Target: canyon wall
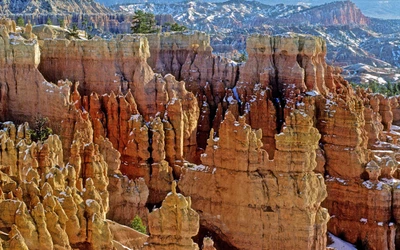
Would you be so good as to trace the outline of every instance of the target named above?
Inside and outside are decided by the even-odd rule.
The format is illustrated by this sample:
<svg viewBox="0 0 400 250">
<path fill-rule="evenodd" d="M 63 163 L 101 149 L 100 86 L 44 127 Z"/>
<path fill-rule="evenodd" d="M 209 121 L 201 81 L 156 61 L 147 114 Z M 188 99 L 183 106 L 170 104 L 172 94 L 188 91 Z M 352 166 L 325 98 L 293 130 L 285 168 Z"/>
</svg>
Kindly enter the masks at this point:
<svg viewBox="0 0 400 250">
<path fill-rule="evenodd" d="M 312 24 L 321 24 L 326 26 L 331 25 L 359 25 L 363 26 L 368 25 L 371 21 L 369 17 L 365 16 L 362 12 L 353 2 L 349 1 L 338 1 L 336 2 L 328 3 L 323 5 L 310 8 L 308 15 L 304 15 L 300 13 L 297 13 L 290 17 L 283 17 L 279 22 L 290 24 L 299 23 L 307 25 Z"/>
<path fill-rule="evenodd" d="M 151 70 L 145 62 L 149 52 L 147 40 L 140 37 L 126 35 L 118 37 L 116 40 L 108 41 L 100 39 L 95 39 L 88 41 L 60 39 L 48 39 L 40 41 L 41 55 L 39 69 L 45 78 L 50 81 L 56 82 L 61 79 L 67 79 L 73 82 L 80 82 L 79 89 L 82 92 L 89 95 L 94 91 L 100 95 L 107 93 L 121 91 L 126 92 L 128 88 L 134 89 L 134 84 L 141 84 L 146 85 L 153 77 Z"/>
<path fill-rule="evenodd" d="M 240 117 L 238 122 L 231 113 L 227 113 L 220 129 L 219 137 L 214 139 L 211 133 L 205 153 L 201 155 L 203 165 L 195 166 L 184 170 L 179 183 L 180 189 L 187 195 L 191 195 L 193 207 L 201 214 L 201 224 L 211 231 L 222 232 L 218 235 L 238 249 L 273 249 L 277 246 L 287 249 L 326 249 L 326 224 L 329 218 L 327 211 L 319 205 L 326 196 L 324 180 L 322 176 L 314 173 L 313 169 L 317 166 L 315 149 L 318 147 L 319 133 L 312 125 L 312 118 L 301 111 L 297 109 L 291 116 L 287 126 L 280 135 L 276 135 L 277 147 L 274 161 L 269 161 L 267 152 L 261 149 L 262 130 L 253 131 L 245 122 L 245 118 Z"/>
<path fill-rule="evenodd" d="M 290 115 L 294 110 L 303 109 L 305 114 L 311 117 L 312 125 L 321 132 L 320 146 L 315 148 L 314 154 L 307 157 L 317 160 L 316 171 L 328 175 L 326 180 L 328 197 L 323 204 L 333 215 L 328 227 L 331 232 L 353 243 L 374 249 L 394 249 L 396 234 L 396 211 L 390 204 L 395 204 L 396 176 L 397 162 L 395 156 L 399 148 L 396 144 L 398 136 L 396 127 L 392 126 L 393 116 L 397 122 L 398 105 L 396 98 L 388 98 L 359 90 L 355 92 L 339 74 L 341 70 L 325 64 L 326 46 L 322 39 L 306 36 L 291 35 L 274 37 L 257 35 L 250 37 L 247 42 L 249 58 L 245 64 L 238 66 L 236 81 L 233 86 L 222 84 L 218 91 L 218 82 L 207 76 L 207 72 L 217 72 L 216 68 L 204 70 L 209 64 L 195 64 L 204 61 L 199 58 L 215 58 L 211 53 L 211 49 L 198 49 L 203 47 L 209 48 L 205 37 L 195 35 L 192 41 L 187 38 L 178 39 L 185 44 L 175 43 L 171 39 L 172 35 L 166 35 L 155 42 L 156 52 L 150 58 L 153 68 L 161 72 L 165 69 L 173 70 L 177 76 L 186 81 L 188 86 L 192 86 L 191 82 L 198 82 L 197 88 L 191 90 L 197 95 L 201 109 L 198 130 L 198 146 L 203 147 L 208 137 L 206 134 L 211 131 L 206 150 L 201 159 L 203 164 L 190 169 L 184 169 L 180 184 L 183 193 L 192 195 L 195 209 L 201 210 L 201 223 L 207 230 L 219 232 L 223 240 L 246 250 L 252 244 L 258 244 L 255 248 L 269 248 L 267 244 L 246 235 L 250 242 L 240 240 L 231 232 L 244 233 L 239 230 L 247 226 L 228 225 L 233 218 L 223 218 L 224 210 L 243 209 L 244 201 L 236 204 L 239 208 L 225 208 L 215 204 L 230 204 L 236 201 L 236 197 L 228 196 L 230 188 L 225 187 L 222 195 L 220 191 L 228 176 L 218 177 L 218 170 L 225 168 L 208 159 L 210 155 L 209 148 L 223 150 L 222 143 L 224 136 L 232 138 L 239 128 L 222 136 L 219 123 L 225 119 L 233 120 L 244 114 L 244 119 L 254 129 L 261 129 L 260 137 L 268 153 L 266 157 L 281 162 L 279 150 L 275 134 L 285 131 Z M 236 162 L 244 157 L 236 149 L 226 146 L 230 149 L 220 155 L 224 157 L 217 161 L 229 167 L 248 166 L 247 161 Z M 371 160 L 377 163 L 386 173 L 379 177 L 378 182 L 369 178 Z M 190 65 L 189 76 L 182 74 L 184 67 L 179 65 Z M 248 145 L 233 140 L 226 145 Z M 221 82 L 227 83 L 226 78 L 220 77 Z M 224 219 L 216 220 L 215 213 Z M 291 162 L 285 162 L 280 166 L 287 166 Z M 226 111 L 230 112 L 229 118 L 224 115 Z M 252 193 L 261 188 L 252 188 Z M 243 199 L 244 195 L 238 195 L 238 199 Z M 210 205 L 202 206 L 206 200 Z M 186 57 L 185 63 L 178 63 Z M 210 140 L 216 135 L 217 141 Z M 357 195 L 345 195 L 349 192 Z M 208 190 L 203 193 L 197 190 Z M 207 83 L 203 89 L 199 87 Z M 231 171 L 234 176 L 239 174 Z M 242 176 L 239 180 L 247 179 Z M 234 193 L 241 193 L 237 189 Z M 236 182 L 232 180 L 226 183 Z M 245 219 L 246 223 L 251 219 Z M 324 227 L 322 222 L 320 229 Z"/>
<path fill-rule="evenodd" d="M 213 55 L 208 36 L 202 33 L 176 33 L 141 36 L 124 35 L 108 41 L 97 38 L 91 41 L 59 39 L 35 40 L 28 26 L 23 34 L 9 33 L 13 28 L 11 24 L 2 27 L 1 35 L 4 48 L 1 65 L 4 69 L 0 75 L 1 91 L 1 119 L 33 122 L 36 116 L 48 117 L 52 128 L 60 135 L 61 141 L 54 138 L 57 143 L 57 159 L 47 160 L 48 146 L 37 155 L 44 165 L 38 171 L 43 187 L 50 170 L 65 178 L 67 166 L 74 166 L 76 187 L 82 193 L 84 187 L 94 187 L 93 198 L 97 203 L 85 202 L 81 205 L 89 210 L 85 215 L 101 214 L 101 220 L 94 220 L 105 235 L 98 243 L 110 246 L 130 241 L 120 237 L 119 243 L 110 240 L 113 233 L 104 217 L 128 225 L 135 215 L 140 215 L 150 227 L 149 246 L 168 244 L 164 239 L 170 236 L 182 238 L 181 246 L 197 248 L 189 239 L 197 233 L 196 221 L 200 220 L 200 231 L 208 231 L 218 236 L 217 245 L 223 243 L 234 249 L 275 249 L 277 245 L 290 249 L 325 249 L 327 230 L 348 240 L 375 249 L 393 249 L 399 238 L 397 230 L 397 161 L 399 129 L 391 124 L 398 122 L 398 103 L 396 98 L 388 98 L 361 90 L 354 90 L 340 75 L 340 70 L 325 64 L 326 47 L 323 39 L 305 35 L 269 36 L 254 35 L 247 39 L 249 60 L 241 64 Z M 173 212 L 163 209 L 174 207 L 174 202 L 183 208 L 176 213 L 185 217 L 181 225 L 159 223 L 158 219 Z M 22 232 L 18 223 L 8 221 L 6 234 L 17 235 L 17 228 L 27 244 L 28 232 Z M 67 193 L 65 184 L 49 180 L 54 194 Z M 78 248 L 94 244 L 92 236 L 80 237 L 76 231 Z M 145 206 L 158 206 L 167 197 L 161 208 L 151 216 Z M 170 185 L 176 178 L 179 189 L 189 200 L 178 195 Z M 21 167 L 6 168 L 8 177 L 18 174 Z M 11 191 L 19 195 L 17 189 L 21 181 L 11 185 Z M 52 239 L 59 245 L 66 246 L 72 244 Z M 6 157 L 3 166 L 13 166 Z M 197 211 L 200 217 L 196 217 L 190 207 Z M 61 221 L 57 227 L 66 228 Z M 33 205 L 23 199 L 27 207 Z M 136 235 L 139 243 L 144 239 Z"/>
</svg>

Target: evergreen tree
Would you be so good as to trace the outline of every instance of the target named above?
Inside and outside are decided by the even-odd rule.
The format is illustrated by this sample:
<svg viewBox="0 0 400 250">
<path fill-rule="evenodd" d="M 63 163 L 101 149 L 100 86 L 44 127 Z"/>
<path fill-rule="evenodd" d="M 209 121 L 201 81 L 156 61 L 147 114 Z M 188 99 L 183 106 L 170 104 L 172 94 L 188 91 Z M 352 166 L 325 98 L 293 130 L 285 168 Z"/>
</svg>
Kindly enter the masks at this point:
<svg viewBox="0 0 400 250">
<path fill-rule="evenodd" d="M 156 23 L 154 14 L 150 13 L 147 13 L 141 10 L 137 10 L 134 15 L 133 18 L 131 29 L 132 33 L 140 33 L 145 34 L 150 33 L 154 33 L 159 31 L 160 30 L 156 28 Z"/>
<path fill-rule="evenodd" d="M 48 25 L 52 25 L 52 22 L 49 16 L 46 23 Z"/>
<path fill-rule="evenodd" d="M 85 29 L 88 25 L 88 22 L 87 17 L 85 17 L 82 22 L 82 25 Z"/>
<path fill-rule="evenodd" d="M 65 23 L 64 19 L 60 19 L 62 18 L 58 19 L 59 26 L 62 28 L 65 28 Z"/>
<path fill-rule="evenodd" d="M 34 128 L 29 130 L 30 136 L 32 140 L 36 142 L 41 141 L 45 141 L 53 132 L 51 128 L 47 127 L 47 122 L 48 124 L 49 120 L 47 117 L 37 117 L 35 121 Z"/>
<path fill-rule="evenodd" d="M 140 232 L 144 234 L 146 234 L 146 226 L 144 226 L 142 221 L 140 217 L 137 214 L 131 222 L 131 227 L 135 230 Z"/>
<path fill-rule="evenodd" d="M 78 27 L 76 23 L 74 23 L 73 22 L 72 27 L 70 30 L 69 28 L 70 36 L 75 38 L 79 38 L 79 34 Z"/>
<path fill-rule="evenodd" d="M 360 83 L 362 84 L 351 83 L 352 87 L 354 88 L 358 87 L 362 88 L 369 89 L 374 93 L 378 93 L 382 94 L 386 96 L 391 96 L 400 95 L 400 83 L 386 82 L 388 83 L 382 84 L 376 81 L 370 81 L 367 83 Z"/>
<path fill-rule="evenodd" d="M 22 27 L 26 26 L 25 25 L 25 22 L 23 18 L 24 17 L 19 16 L 16 21 L 17 26 Z"/>
<path fill-rule="evenodd" d="M 171 26 L 171 31 L 184 31 L 188 29 L 187 27 L 183 25 L 179 25 L 178 23 L 173 23 Z"/>
</svg>

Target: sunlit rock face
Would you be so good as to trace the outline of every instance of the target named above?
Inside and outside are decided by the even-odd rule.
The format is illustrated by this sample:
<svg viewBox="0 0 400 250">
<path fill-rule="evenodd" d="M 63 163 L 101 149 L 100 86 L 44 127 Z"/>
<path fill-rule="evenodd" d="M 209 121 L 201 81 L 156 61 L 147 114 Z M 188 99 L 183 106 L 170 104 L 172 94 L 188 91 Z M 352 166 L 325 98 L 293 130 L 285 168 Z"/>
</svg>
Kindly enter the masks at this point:
<svg viewBox="0 0 400 250">
<path fill-rule="evenodd" d="M 324 58 L 326 53 L 325 42 L 319 38 L 294 34 L 276 37 L 255 35 L 248 39 L 248 62 L 240 64 L 212 55 L 208 36 L 202 33 L 139 36 L 125 35 L 109 41 L 98 39 L 88 41 L 61 39 L 37 40 L 29 24 L 20 35 L 11 21 L 1 26 L 0 41 L 4 48 L 0 54 L 0 108 L 2 120 L 11 119 L 21 126 L 3 122 L 0 133 L 1 207 L 1 230 L 9 236 L 3 245 L 21 249 L 53 248 L 58 249 L 109 249 L 126 244 L 132 248 L 147 241 L 149 249 L 169 249 L 168 244 L 177 245 L 178 249 L 197 249 L 191 238 L 202 228 L 218 235 L 215 245 L 221 241 L 237 249 L 275 249 L 277 245 L 287 249 L 325 249 L 327 229 L 353 243 L 359 242 L 372 249 L 393 249 L 397 244 L 397 162 L 399 130 L 395 125 L 398 121 L 398 100 L 354 89 L 340 75 L 340 70 L 326 65 Z M 37 117 L 48 117 L 55 134 L 44 142 L 31 142 L 25 119 L 33 125 Z M 151 236 L 138 235 L 119 225 L 110 226 L 108 219 L 127 225 L 138 214 L 148 226 Z M 171 186 L 173 179 L 178 180 L 179 195 Z M 212 249 L 212 243 L 205 239 L 204 248 Z M 149 214 L 148 207 L 157 209 Z"/>
<path fill-rule="evenodd" d="M 199 248 L 197 244 L 190 238 L 198 234 L 199 228 L 199 216 L 197 212 L 191 208 L 191 201 L 190 197 L 184 197 L 183 195 L 176 192 L 176 182 L 173 182 L 172 187 L 172 191 L 164 199 L 160 208 L 154 210 L 150 213 L 148 218 L 149 222 L 149 226 L 150 236 L 144 249 L 162 249 L 166 250 L 171 249 L 185 249 L 198 250 Z"/>
<path fill-rule="evenodd" d="M 253 131 L 241 116 L 238 122 L 231 113 L 227 113 L 220 129 L 219 138 L 210 137 L 206 150 L 202 157 L 202 165 L 185 169 L 181 177 L 179 188 L 187 195 L 192 196 L 193 207 L 200 211 L 202 222 L 209 230 L 223 232 L 224 239 L 240 249 L 270 249 L 278 243 L 286 248 L 292 248 L 296 245 L 306 249 L 325 249 L 326 239 L 326 224 L 329 218 L 328 212 L 319 205 L 326 196 L 326 191 L 323 177 L 311 171 L 317 166 L 315 158 L 320 136 L 317 129 L 312 127 L 312 118 L 300 110 L 295 110 L 282 133 L 276 135 L 277 147 L 274 160 L 268 160 L 268 154 L 262 149 L 261 130 Z M 287 220 L 296 221 L 295 231 L 289 230 Z"/>
<path fill-rule="evenodd" d="M 109 206 L 108 202 L 110 194 L 107 189 L 108 183 L 108 164 L 92 144 L 86 144 L 84 156 L 85 162 L 78 166 L 76 159 L 71 159 L 64 162 L 62 144 L 57 135 L 50 135 L 46 141 L 31 142 L 28 125 L 24 124 L 17 127 L 12 123 L 5 123 L 1 131 L 2 163 L 1 173 L 2 177 L 0 205 L 1 213 L 0 217 L 2 232 L 8 235 L 5 249 L 70 249 L 83 246 L 93 249 L 113 248 L 112 235 L 105 219 Z"/>
</svg>

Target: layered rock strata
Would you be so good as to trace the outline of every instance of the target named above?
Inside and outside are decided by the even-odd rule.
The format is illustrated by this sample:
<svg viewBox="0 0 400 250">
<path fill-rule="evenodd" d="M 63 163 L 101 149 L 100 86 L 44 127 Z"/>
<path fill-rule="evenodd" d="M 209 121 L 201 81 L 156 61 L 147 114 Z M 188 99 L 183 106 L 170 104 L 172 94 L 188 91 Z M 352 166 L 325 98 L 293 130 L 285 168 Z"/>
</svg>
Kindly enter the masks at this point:
<svg viewBox="0 0 400 250">
<path fill-rule="evenodd" d="M 85 96 L 81 97 L 76 88 L 72 95 L 77 108 L 89 111 L 89 116 L 93 125 L 94 135 L 94 141 L 107 135 L 114 148 L 118 149 L 121 154 L 122 166 L 120 170 L 131 178 L 143 177 L 152 192 L 149 198 L 149 203 L 160 203 L 170 190 L 170 183 L 173 178 L 172 167 L 184 165 L 184 159 L 192 160 L 196 158 L 196 138 L 198 111 L 197 102 L 192 93 L 187 92 L 182 82 L 177 82 L 172 75 L 168 75 L 164 78 L 157 76 L 155 83 L 157 91 L 154 106 L 157 112 L 154 116 L 150 116 L 149 120 L 145 119 L 139 112 L 140 102 L 135 99 L 129 90 L 126 95 L 121 94 L 117 95 L 113 94 L 100 96 L 94 93 L 89 97 Z"/>
<path fill-rule="evenodd" d="M 73 82 L 79 81 L 81 83 L 80 87 L 80 91 L 86 94 L 93 92 L 100 94 L 122 91 L 124 92 L 129 88 L 139 88 L 138 84 L 145 85 L 149 83 L 153 77 L 150 67 L 146 64 L 146 60 L 149 55 L 147 40 L 141 37 L 125 35 L 115 40 L 108 41 L 100 39 L 96 39 L 88 41 L 60 39 L 55 40 L 49 39 L 40 41 L 41 53 L 39 69 L 46 79 L 51 81 L 56 82 L 60 79 L 68 79 Z"/>
<path fill-rule="evenodd" d="M 149 224 L 150 236 L 144 249 L 156 249 L 160 250 L 165 249 L 183 249 L 194 250 L 199 249 L 198 245 L 194 243 L 191 237 L 197 235 L 199 228 L 199 216 L 197 212 L 191 208 L 191 201 L 190 197 L 184 197 L 183 195 L 176 192 L 176 182 L 173 182 L 172 186 L 172 190 L 166 197 L 162 203 L 162 206 L 158 209 L 153 210 L 149 215 Z"/>
<path fill-rule="evenodd" d="M 122 149 L 126 146 L 128 137 L 126 133 L 128 121 L 132 115 L 141 114 L 146 122 L 158 116 L 172 124 L 165 126 L 172 127 L 177 138 L 175 157 L 168 155 L 171 165 L 175 159 L 182 160 L 183 155 L 190 161 L 195 154 L 196 146 L 196 130 L 199 113 L 196 100 L 192 94 L 186 90 L 183 82 L 177 82 L 172 76 L 161 77 L 155 74 L 145 62 L 149 55 L 149 48 L 146 38 L 126 35 L 111 41 L 100 40 L 96 41 L 70 41 L 65 39 L 40 41 L 42 50 L 40 69 L 46 77 L 51 80 L 67 78 L 71 80 L 80 82 L 78 90 L 88 95 L 95 91 L 94 96 L 87 99 L 87 101 L 100 99 L 100 103 L 95 105 L 97 110 L 89 111 L 92 107 L 90 101 L 85 107 L 89 112 L 96 119 L 102 117 L 102 113 L 107 113 L 101 121 L 109 122 L 108 118 L 112 119 L 110 113 L 112 108 L 118 108 L 116 98 L 121 98 L 112 94 L 107 98 L 98 98 L 97 95 L 113 92 L 119 95 L 123 92 L 125 96 L 121 114 L 114 114 L 115 121 L 108 123 L 108 128 L 120 122 L 123 130 L 119 136 L 119 131 L 104 130 L 111 134 L 110 139 L 113 143 L 114 147 L 118 148 L 123 155 Z M 88 63 L 94 60 L 93 55 L 99 64 Z M 102 104 L 102 99 L 107 99 L 106 103 Z M 82 104 L 86 105 L 85 102 L 79 102 L 78 106 Z M 102 131 L 94 131 L 99 135 Z M 87 51 L 82 54 L 78 51 Z M 72 48 L 76 53 L 71 53 Z M 102 76 L 97 72 L 102 72 Z"/>
<path fill-rule="evenodd" d="M 47 117 L 50 121 L 49 125 L 55 132 L 60 133 L 63 138 L 58 161 L 54 163 L 63 167 L 71 159 L 70 165 L 74 166 L 76 174 L 77 187 L 85 187 L 87 177 L 95 180 L 95 184 L 101 191 L 102 210 L 104 214 L 108 211 L 109 204 L 108 199 L 112 200 L 111 206 L 113 213 L 108 216 L 122 223 L 129 224 L 131 219 L 138 213 L 146 221 L 148 211 L 145 207 L 149 192 L 144 180 L 131 180 L 121 174 L 120 169 L 120 154 L 109 140 L 104 140 L 101 133 L 93 134 L 98 129 L 93 129 L 89 113 L 82 111 L 76 102 L 76 93 L 71 93 L 72 82 L 66 81 L 59 81 L 55 84 L 46 82 L 37 68 L 40 60 L 40 53 L 38 44 L 36 40 L 23 38 L 29 30 L 27 26 L 24 34 L 13 33 L 9 34 L 8 31 L 13 31 L 13 23 L 3 25 L 1 35 L 4 46 L 4 56 L 2 64 L 3 74 L 3 92 L 1 100 L 2 112 L 2 119 L 12 119 L 18 121 L 25 119 L 32 122 L 41 117 Z M 14 137 L 23 135 L 28 130 L 22 126 L 19 130 L 6 127 L 12 132 Z M 99 168 L 105 170 L 105 176 L 103 180 L 96 183 Z M 30 163 L 21 159 L 19 164 L 26 164 L 28 169 Z M 36 151 L 32 148 L 30 157 L 36 157 Z M 32 98 L 22 98 L 22 96 L 31 96 Z M 11 163 L 3 162 L 7 166 Z M 107 188 L 110 189 L 110 197 Z M 30 79 L 31 83 L 25 80 Z"/>
<path fill-rule="evenodd" d="M 144 177 L 150 188 L 150 202 L 157 202 L 167 190 L 162 188 L 171 180 L 170 166 L 186 159 L 194 153 L 193 146 L 196 147 L 195 138 L 197 121 L 196 114 L 197 105 L 195 97 L 186 91 L 182 84 L 175 81 L 171 75 L 164 78 L 151 76 L 151 72 L 146 65 L 138 66 L 145 69 L 141 79 L 149 79 L 138 82 L 130 81 L 125 85 L 119 84 L 114 94 L 101 96 L 94 94 L 89 97 L 79 96 L 77 84 L 69 99 L 75 109 L 84 111 L 75 114 L 71 120 L 82 121 L 70 127 L 70 132 L 74 130 L 93 130 L 93 135 L 83 139 L 89 143 L 93 139 L 95 143 L 102 136 L 107 136 L 114 147 L 118 149 L 122 155 L 123 165 L 122 170 L 132 177 Z M 212 91 L 206 83 L 204 95 L 199 97 L 202 102 L 202 113 L 207 110 L 208 100 L 218 100 L 217 119 L 212 125 L 218 132 L 219 126 L 218 121 L 222 121 L 226 110 L 230 110 L 233 117 L 238 117 L 245 107 L 253 107 L 255 110 L 246 110 L 248 115 L 246 119 L 252 121 L 257 124 L 255 107 L 267 110 L 270 114 L 262 124 L 275 124 L 276 119 L 270 91 L 264 86 L 258 86 L 254 91 L 254 97 L 248 94 L 251 105 L 238 105 L 240 100 L 235 90 L 224 90 L 226 86 L 218 87 L 220 91 Z M 117 48 L 123 49 L 123 41 L 132 42 L 134 38 L 144 42 L 134 50 L 128 50 L 127 56 L 143 64 L 148 54 L 144 38 L 122 37 L 118 42 L 112 40 L 110 44 L 118 44 Z M 66 44 L 66 48 L 70 43 L 80 48 L 85 49 L 99 51 L 101 59 L 105 46 L 105 41 L 80 42 L 61 40 L 56 43 Z M 41 43 L 43 50 L 42 58 L 49 53 L 46 49 L 54 48 L 52 53 L 56 51 L 55 43 L 50 40 L 47 44 L 53 45 L 46 48 L 46 42 Z M 88 65 L 87 59 L 77 58 L 75 64 Z M 137 85 L 134 93 L 130 94 L 124 86 L 133 86 Z M 111 72 L 115 74 L 115 68 L 111 67 L 105 69 L 105 75 Z M 90 84 L 80 83 L 86 91 L 94 91 L 89 88 Z M 132 169 L 124 166 L 134 163 L 140 168 Z M 127 65 L 127 72 L 131 72 L 133 79 L 135 70 Z M 54 62 L 67 63 L 65 59 L 61 60 L 55 57 Z M 106 81 L 93 86 L 100 88 L 104 87 Z M 110 61 L 120 61 L 120 57 L 111 57 Z M 229 139 L 226 131 L 219 137 Z M 185 168 L 178 167 L 175 172 L 185 171 Z M 75 56 L 65 50 L 64 56 Z M 194 59 L 201 63 L 200 57 L 195 55 Z M 92 150 L 89 146 L 86 150 L 90 156 Z M 268 162 L 268 154 L 264 154 L 264 161 Z M 118 218 L 126 224 L 128 218 Z M 262 145 L 258 141 L 254 147 L 258 148 Z M 96 49 L 96 42 L 103 45 Z M 262 133 L 258 133 L 258 139 L 262 139 Z M 240 158 L 238 164 L 246 164 Z M 151 176 L 148 169 L 151 162 Z M 109 90 L 101 89 L 100 94 Z M 275 145 L 269 149 L 274 152 Z M 118 217 L 118 213 L 114 213 L 114 218 Z M 324 222 L 320 222 L 323 231 Z M 59 84 L 71 85 L 69 82 Z M 317 212 L 311 211 L 313 217 Z M 206 122 L 199 123 L 208 126 Z M 204 128 L 202 132 L 209 133 Z M 85 164 L 91 164 L 89 159 Z M 316 198 L 318 204 L 321 198 Z M 147 150 L 151 145 L 152 151 Z M 181 110 L 188 110 L 187 114 Z M 260 244 L 259 240 L 253 244 Z M 121 92 L 128 93 L 123 96 Z M 180 99 L 186 96 L 187 99 Z M 189 121 L 185 126 L 185 121 Z M 321 242 L 325 242 L 322 237 Z M 270 136 L 274 135 L 273 131 Z"/>
<path fill-rule="evenodd" d="M 326 196 L 324 180 L 322 176 L 311 171 L 317 166 L 315 149 L 318 147 L 319 133 L 312 125 L 312 118 L 301 111 L 297 110 L 292 114 L 282 134 L 276 135 L 277 145 L 274 161 L 269 160 L 267 152 L 262 149 L 262 134 L 261 130 L 254 131 L 245 123 L 245 119 L 241 116 L 237 122 L 232 113 L 227 113 L 220 129 L 219 138 L 214 138 L 211 133 L 206 150 L 202 157 L 202 165 L 184 169 L 179 183 L 179 187 L 185 195 L 191 195 L 194 209 L 200 210 L 201 224 L 211 231 L 219 232 L 223 239 L 239 249 L 272 249 L 277 245 L 286 249 L 298 248 L 305 249 L 325 249 L 326 239 L 326 224 L 329 217 L 327 211 L 319 205 Z M 252 221 L 250 229 L 248 222 Z M 294 222 L 289 225 L 288 220 Z"/>
<path fill-rule="evenodd" d="M 283 121 L 288 112 L 284 112 L 285 105 L 290 105 L 293 99 L 301 92 L 310 91 L 325 94 L 331 89 L 336 88 L 332 75 L 335 71 L 325 63 L 326 47 L 325 42 L 321 39 L 310 36 L 289 35 L 276 37 L 257 35 L 250 37 L 247 42 L 248 61 L 241 66 L 231 61 L 212 55 L 212 49 L 209 44 L 209 37 L 201 33 L 188 34 L 172 33 L 173 34 L 155 35 L 148 36 L 151 41 L 151 55 L 149 63 L 159 73 L 172 72 L 177 78 L 185 81 L 187 89 L 196 94 L 201 111 L 198 128 L 199 132 L 197 139 L 200 147 L 205 148 L 208 135 L 211 128 L 218 134 L 219 124 L 222 120 L 224 114 L 228 109 L 236 114 L 235 116 L 246 114 L 247 121 L 254 129 L 262 128 L 264 147 L 272 158 L 275 150 L 274 135 L 278 132 Z M 259 113 L 269 114 L 260 117 Z"/>
<path fill-rule="evenodd" d="M 288 249 L 325 249 L 327 229 L 353 243 L 359 242 L 372 249 L 393 249 L 398 243 L 397 220 L 397 162 L 399 129 L 391 124 L 398 122 L 398 101 L 351 88 L 338 74 L 340 70 L 327 66 L 324 60 L 326 52 L 324 40 L 308 36 L 251 36 L 248 41 L 249 60 L 241 66 L 212 55 L 207 36 L 199 33 L 189 34 L 152 35 L 155 55 L 149 58 L 149 43 L 146 37 L 120 36 L 116 40 L 70 41 L 64 39 L 36 41 L 28 25 L 22 35 L 7 32 L 16 31 L 11 23 L 5 23 L 0 34 L 4 45 L 1 79 L 1 118 L 34 120 L 36 113 L 49 118 L 55 131 L 61 132 L 62 144 L 53 137 L 51 145 L 38 149 L 26 141 L 26 147 L 32 147 L 27 162 L 14 156 L 19 154 L 9 140 L 2 141 L 2 167 L 7 173 L 2 175 L 2 190 L 7 190 L 7 199 L 19 196 L 19 182 L 10 177 L 26 172 L 30 165 L 37 166 L 41 187 L 47 183 L 53 189 L 43 188 L 56 197 L 67 189 L 60 179 L 47 180 L 48 172 L 57 177 L 67 174 L 79 191 L 84 187 L 91 192 L 81 195 L 83 200 L 95 200 L 82 205 L 88 209 L 85 216 L 108 213 L 109 218 L 125 224 L 138 213 L 146 222 L 147 210 L 144 206 L 161 202 L 169 191 L 171 180 L 180 177 L 179 187 L 183 194 L 192 196 L 194 210 L 198 210 L 202 227 L 215 233 L 232 248 L 249 249 L 275 249 L 278 245 Z M 78 232 L 67 234 L 69 244 L 56 237 L 56 228 L 49 233 L 54 244 L 67 247 L 74 240 L 85 246 L 98 236 L 107 241 L 99 244 L 114 244 L 107 235 L 100 236 L 96 230 L 82 241 Z M 11 235 L 9 244 L 23 249 L 30 246 L 26 229 L 18 224 L 9 222 L 6 233 Z M 179 238 L 174 224 L 170 230 L 150 219 L 150 233 L 155 227 L 151 244 L 164 244 L 167 233 Z M 14 133 L 12 142 L 17 145 L 26 128 L 14 129 L 6 123 L 7 133 Z M 324 204 L 333 215 L 327 226 L 328 214 L 320 205 L 328 191 L 328 197 Z M 182 231 L 186 242 L 195 232 L 188 229 Z M 106 225 L 95 216 L 92 227 Z M 155 75 L 151 67 L 164 74 L 171 70 L 173 75 Z M 60 78 L 79 80 L 80 84 L 57 80 Z M 46 82 L 38 68 L 49 78 L 58 84 Z M 60 218 L 59 227 L 73 223 Z M 326 174 L 326 189 L 322 176 L 312 171 Z M 205 151 L 200 158 L 197 146 Z M 22 196 L 26 207 L 33 206 Z M 66 210 L 67 215 L 73 217 L 73 212 Z M 173 193 L 169 197 L 179 197 Z"/>
<path fill-rule="evenodd" d="M 69 103 L 69 86 L 62 85 L 58 86 L 47 82 L 39 71 L 38 66 L 40 62 L 40 54 L 38 42 L 35 40 L 27 40 L 18 34 L 10 34 L 11 30 L 5 26 L 0 26 L 0 42 L 3 49 L 0 56 L 0 63 L 1 67 L 0 78 L 1 83 L 0 90 L 1 97 L 0 106 L 0 114 L 2 119 L 23 120 L 32 121 L 32 117 L 38 114 L 48 117 L 53 121 L 60 121 L 60 114 L 67 114 Z M 21 101 L 21 96 L 36 96 L 36 98 L 27 98 Z M 39 103 L 38 99 L 39 95 L 41 98 Z M 29 84 L 26 80 L 29 79 Z"/>
<path fill-rule="evenodd" d="M 2 178 L 0 206 L 2 212 L 0 216 L 1 227 L 4 233 L 8 235 L 8 241 L 3 245 L 3 249 L 70 249 L 74 248 L 95 249 L 113 249 L 112 236 L 105 218 L 108 207 L 108 190 L 107 164 L 99 153 L 92 155 L 90 164 L 84 167 L 85 171 L 78 172 L 79 166 L 70 163 L 64 164 L 61 142 L 57 135 L 51 135 L 46 141 L 37 143 L 30 141 L 27 124 L 21 125 L 17 128 L 11 123 L 5 123 L 1 132 L 2 161 L 1 174 L 10 178 Z M 82 184 L 82 178 L 86 178 L 84 188 Z M 89 156 L 84 154 L 85 159 Z"/>
<path fill-rule="evenodd" d="M 397 143 L 397 136 L 398 132 L 391 129 L 392 117 L 391 106 L 396 107 L 396 100 L 367 92 L 359 89 L 354 93 L 348 88 L 339 91 L 339 95 L 332 99 L 320 101 L 325 108 L 320 108 L 321 112 L 317 126 L 323 134 L 324 149 L 326 154 L 326 161 L 325 170 L 327 174 L 326 179 L 328 197 L 324 202 L 332 216 L 328 226 L 329 231 L 361 247 L 371 249 L 395 249 L 398 242 L 396 206 L 392 205 L 397 203 L 396 190 L 399 181 L 394 178 L 398 163 L 396 157 L 399 151 Z"/>
</svg>

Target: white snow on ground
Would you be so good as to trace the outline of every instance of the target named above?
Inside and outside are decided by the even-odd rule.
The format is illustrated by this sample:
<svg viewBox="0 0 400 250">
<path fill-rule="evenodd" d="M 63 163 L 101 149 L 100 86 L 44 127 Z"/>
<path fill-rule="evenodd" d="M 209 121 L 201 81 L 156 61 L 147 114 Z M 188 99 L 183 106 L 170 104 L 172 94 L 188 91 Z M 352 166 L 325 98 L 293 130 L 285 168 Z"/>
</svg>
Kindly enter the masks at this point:
<svg viewBox="0 0 400 250">
<path fill-rule="evenodd" d="M 329 238 L 330 236 L 333 242 L 332 244 L 328 245 L 328 247 L 331 247 L 338 250 L 357 250 L 355 246 L 345 241 L 344 241 L 330 233 L 329 234 Z"/>
</svg>

